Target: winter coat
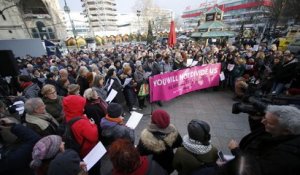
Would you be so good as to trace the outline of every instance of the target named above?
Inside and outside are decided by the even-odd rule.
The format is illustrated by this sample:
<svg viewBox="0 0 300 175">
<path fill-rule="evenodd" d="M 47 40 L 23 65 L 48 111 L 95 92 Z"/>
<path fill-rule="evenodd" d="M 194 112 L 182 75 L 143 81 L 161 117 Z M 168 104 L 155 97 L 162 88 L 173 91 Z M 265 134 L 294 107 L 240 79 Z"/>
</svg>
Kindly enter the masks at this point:
<svg viewBox="0 0 300 175">
<path fill-rule="evenodd" d="M 131 107 L 136 103 L 137 99 L 137 95 L 134 90 L 133 84 L 133 80 L 131 80 L 131 82 L 124 87 L 123 92 L 128 106 Z M 125 78 L 123 79 L 121 79 L 121 83 L 124 84 L 125 80 Z M 133 78 L 130 76 L 126 77 L 129 78 Z"/>
<path fill-rule="evenodd" d="M 116 96 L 113 100 L 112 102 L 121 104 L 124 107 L 126 107 L 126 103 L 125 98 L 123 92 L 123 88 L 121 84 L 121 81 L 117 78 L 109 78 L 108 77 L 106 85 L 110 85 L 111 80 L 115 80 L 114 81 L 112 85 L 108 91 L 108 95 L 111 91 L 111 89 L 113 89 L 117 91 L 118 92 Z"/>
<path fill-rule="evenodd" d="M 106 87 L 98 87 L 94 86 L 93 89 L 97 92 L 98 96 L 102 98 L 104 100 L 106 100 L 108 94 L 107 91 Z"/>
<path fill-rule="evenodd" d="M 32 84 L 26 88 L 24 89 L 23 94 L 26 99 L 33 98 L 35 98 L 39 96 L 40 89 L 38 85 L 34 83 Z"/>
<path fill-rule="evenodd" d="M 173 128 L 173 131 L 167 134 L 165 134 L 161 132 L 152 132 L 147 129 L 143 130 L 140 137 L 141 137 L 137 147 L 141 155 L 148 155 L 152 154 L 153 155 L 153 159 L 165 169 L 169 174 L 173 172 L 174 169 L 172 165 L 172 161 L 174 156 L 173 150 L 178 147 L 181 146 L 182 140 L 181 136 L 175 128 L 175 126 L 171 124 L 172 125 L 168 126 Z"/>
<path fill-rule="evenodd" d="M 257 162 L 261 172 L 264 175 L 290 175 L 299 174 L 300 170 L 300 135 L 288 135 L 273 137 L 262 128 L 249 134 L 242 139 L 239 145 L 239 148 L 232 150 L 232 153 L 237 156 L 242 153 L 249 154 L 255 157 L 255 162 Z"/>
<path fill-rule="evenodd" d="M 32 175 L 33 173 L 29 166 L 30 162 L 32 159 L 32 150 L 36 142 L 40 139 L 39 135 L 29 128 L 26 127 L 20 124 L 16 124 L 11 127 L 11 132 L 17 136 L 17 137 L 20 141 L 21 142 L 14 147 L 12 149 L 8 148 L 9 152 L 8 151 L 6 155 L 1 154 L 0 165 L 0 174 L 5 175 Z M 2 149 L 4 148 L 3 146 Z"/>
<path fill-rule="evenodd" d="M 93 119 L 98 128 L 98 134 L 101 135 L 100 128 L 100 123 L 102 118 L 105 117 L 106 113 L 107 113 L 105 108 L 104 110 L 103 108 L 100 104 L 100 99 L 96 100 L 91 100 L 93 101 L 88 100 L 85 106 L 85 114 L 86 114 L 88 118 Z M 107 106 L 106 107 L 107 109 Z"/>
<path fill-rule="evenodd" d="M 192 173 L 193 171 L 197 170 L 202 167 L 213 165 L 216 161 L 218 159 L 217 150 L 214 146 L 211 145 L 211 149 L 210 149 L 206 152 L 196 154 L 188 150 L 185 146 L 183 147 L 179 147 L 176 151 L 175 156 L 174 154 L 173 165 L 176 170 L 177 170 L 179 175 L 188 175 Z M 196 151 L 202 152 L 201 151 L 198 147 Z M 185 140 L 187 136 L 184 136 L 183 140 Z"/>
<path fill-rule="evenodd" d="M 84 96 L 83 95 L 85 90 L 89 88 L 89 84 L 87 79 L 84 77 L 79 76 L 77 80 L 77 83 L 80 87 L 80 95 Z"/>
<path fill-rule="evenodd" d="M 41 136 L 53 135 L 57 134 L 57 129 L 59 125 L 55 118 L 54 118 L 49 114 L 48 113 L 42 114 L 33 114 L 31 115 L 27 113 L 25 118 L 26 124 L 26 126 L 30 128 L 40 135 Z"/>
<path fill-rule="evenodd" d="M 63 115 L 62 98 L 64 97 L 58 96 L 57 99 L 53 100 L 45 97 L 42 99 L 44 103 L 46 106 L 46 111 L 50 114 L 60 123 L 62 123 L 63 119 Z"/>
<path fill-rule="evenodd" d="M 283 64 L 278 70 L 275 76 L 275 80 L 276 82 L 286 84 L 291 82 L 291 80 L 295 77 L 296 73 L 296 68 L 298 65 L 299 64 L 296 59 L 294 59 L 288 62 Z"/>
<path fill-rule="evenodd" d="M 134 144 L 135 137 L 134 130 L 122 124 L 117 124 L 119 123 L 109 121 L 105 118 L 102 118 L 101 121 L 100 126 L 102 131 L 101 132 L 101 140 L 104 145 L 104 146 L 108 147 L 112 142 L 119 138 L 123 138 L 131 140 Z"/>
<path fill-rule="evenodd" d="M 119 172 L 114 169 L 112 171 L 112 175 L 167 175 L 167 173 L 157 162 L 152 159 L 152 156 L 141 156 L 140 159 L 141 163 L 139 167 L 132 172 L 131 173 L 127 173 Z"/>
<path fill-rule="evenodd" d="M 159 64 L 156 62 L 154 60 L 151 68 L 148 63 L 150 62 L 146 61 L 143 66 L 143 69 L 147 72 L 151 72 L 151 76 L 153 76 L 161 73 L 161 70 Z"/>
<path fill-rule="evenodd" d="M 86 101 L 83 97 L 76 95 L 69 95 L 69 96 L 63 98 L 63 109 L 65 114 L 65 118 L 66 122 L 70 121 L 73 118 L 78 117 L 83 117 L 72 125 L 72 131 L 77 142 L 80 143 L 81 147 L 80 154 L 81 158 L 82 158 L 88 154 L 91 150 L 98 142 L 98 132 L 97 125 L 91 122 L 84 114 L 84 109 L 86 102 Z"/>
</svg>

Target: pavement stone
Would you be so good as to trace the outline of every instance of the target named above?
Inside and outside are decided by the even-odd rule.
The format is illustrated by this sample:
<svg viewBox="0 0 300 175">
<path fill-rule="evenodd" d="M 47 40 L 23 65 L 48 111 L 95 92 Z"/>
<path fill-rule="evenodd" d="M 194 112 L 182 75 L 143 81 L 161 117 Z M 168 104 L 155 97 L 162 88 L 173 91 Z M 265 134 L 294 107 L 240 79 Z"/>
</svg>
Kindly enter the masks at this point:
<svg viewBox="0 0 300 175">
<path fill-rule="evenodd" d="M 231 154 L 227 147 L 228 142 L 232 139 L 236 139 L 238 142 L 245 135 L 250 132 L 248 122 L 247 114 L 232 114 L 231 111 L 232 104 L 236 102 L 232 101 L 233 93 L 230 91 L 224 90 L 218 91 L 214 91 L 211 89 L 206 89 L 208 90 L 197 91 L 186 94 L 167 102 L 162 102 L 163 106 L 159 107 L 156 103 L 152 104 L 148 103 L 146 108 L 141 111 L 136 111 L 145 114 L 139 124 L 135 130 L 136 137 L 135 144 L 137 144 L 139 140 L 141 131 L 147 126 L 151 119 L 151 111 L 154 111 L 156 109 L 164 109 L 170 114 L 171 118 L 171 123 L 175 125 L 182 137 L 187 134 L 187 125 L 190 120 L 195 119 L 199 119 L 207 121 L 211 127 L 212 143 L 217 149 L 221 150 L 226 154 Z M 173 174 L 177 174 L 175 171 Z"/>
</svg>

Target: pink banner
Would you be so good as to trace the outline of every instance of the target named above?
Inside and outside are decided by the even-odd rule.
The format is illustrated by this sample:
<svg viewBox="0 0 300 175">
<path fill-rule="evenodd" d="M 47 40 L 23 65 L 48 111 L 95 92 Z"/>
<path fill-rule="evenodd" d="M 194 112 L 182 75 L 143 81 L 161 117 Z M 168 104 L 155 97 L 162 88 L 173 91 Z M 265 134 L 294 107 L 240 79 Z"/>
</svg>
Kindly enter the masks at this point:
<svg viewBox="0 0 300 175">
<path fill-rule="evenodd" d="M 149 81 L 150 81 L 150 102 L 157 101 L 167 101 L 172 99 L 176 97 L 196 90 L 203 89 L 219 85 L 221 65 L 220 62 L 216 64 L 210 64 L 202 66 L 196 66 L 191 68 L 187 68 L 182 70 L 175 71 L 168 73 L 161 74 L 150 77 Z"/>
</svg>

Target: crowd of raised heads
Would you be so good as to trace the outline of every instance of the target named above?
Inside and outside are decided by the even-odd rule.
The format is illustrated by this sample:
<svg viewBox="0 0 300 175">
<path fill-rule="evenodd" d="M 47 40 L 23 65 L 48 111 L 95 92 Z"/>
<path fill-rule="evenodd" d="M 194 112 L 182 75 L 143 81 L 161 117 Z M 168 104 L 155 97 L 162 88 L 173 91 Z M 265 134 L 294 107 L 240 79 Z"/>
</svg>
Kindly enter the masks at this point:
<svg viewBox="0 0 300 175">
<path fill-rule="evenodd" d="M 186 129 L 188 134 L 181 136 L 176 127 L 170 121 L 171 116 L 164 109 L 158 109 L 152 112 L 150 121 L 141 132 L 137 141 L 135 130 L 126 126 L 123 119 L 133 111 L 142 111 L 149 102 L 149 77 L 190 67 L 188 60 L 198 61 L 196 66 L 221 63 L 221 73 L 225 77 L 214 90 L 232 90 L 235 94 L 235 99 L 239 99 L 257 92 L 261 95 L 298 97 L 300 89 L 300 68 L 297 58 L 288 51 L 283 52 L 278 50 L 276 45 L 257 44 L 254 40 L 246 40 L 242 43 L 226 44 L 205 46 L 192 42 L 180 42 L 173 48 L 156 43 L 151 45 L 139 44 L 117 45 L 111 48 L 75 52 L 59 57 L 54 56 L 32 57 L 28 56 L 18 60 L 20 75 L 16 77 L 1 77 L 0 126 L 1 155 L 0 160 L 0 174 L 19 175 L 75 175 L 79 174 L 100 175 L 112 174 L 116 175 L 171 174 L 176 171 L 179 175 L 246 174 L 261 174 L 272 175 L 283 174 L 292 175 L 300 173 L 300 141 L 299 137 L 300 129 L 300 109 L 290 105 L 270 105 L 266 108 L 265 115 L 258 120 L 262 124 L 242 139 L 240 143 L 234 140 L 230 140 L 228 146 L 235 158 L 231 160 L 224 158 L 211 139 L 211 131 L 213 127 L 208 122 L 200 120 L 201 116 L 195 116 L 193 120 L 189 121 Z M 87 165 L 82 159 L 96 146 L 100 140 L 108 151 L 90 170 Z M 106 102 L 107 97 L 114 90 L 117 94 L 110 104 Z M 156 102 L 157 105 L 162 106 L 162 102 Z"/>
</svg>

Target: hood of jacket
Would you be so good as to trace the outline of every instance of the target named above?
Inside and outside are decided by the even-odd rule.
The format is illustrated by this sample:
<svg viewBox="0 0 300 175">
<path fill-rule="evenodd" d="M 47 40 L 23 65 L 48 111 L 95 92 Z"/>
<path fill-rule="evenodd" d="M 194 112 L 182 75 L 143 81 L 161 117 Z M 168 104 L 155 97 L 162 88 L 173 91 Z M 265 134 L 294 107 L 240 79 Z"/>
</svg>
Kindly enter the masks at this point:
<svg viewBox="0 0 300 175">
<path fill-rule="evenodd" d="M 171 127 L 174 127 L 174 131 L 167 134 L 166 135 L 163 139 L 163 140 L 157 138 L 153 133 L 146 129 L 143 130 L 141 134 L 141 140 L 144 146 L 148 149 L 158 153 L 159 152 L 165 151 L 167 148 L 166 144 L 168 144 L 169 147 L 173 147 L 172 146 L 176 140 L 179 134 L 177 130 L 176 130 L 174 125 L 170 124 Z"/>
<path fill-rule="evenodd" d="M 66 120 L 67 122 L 71 119 L 75 117 L 82 116 L 84 113 L 84 108 L 86 103 L 86 99 L 78 95 L 70 95 L 66 97 L 64 97 L 63 102 L 63 108 L 65 115 Z"/>
</svg>

